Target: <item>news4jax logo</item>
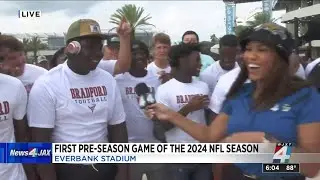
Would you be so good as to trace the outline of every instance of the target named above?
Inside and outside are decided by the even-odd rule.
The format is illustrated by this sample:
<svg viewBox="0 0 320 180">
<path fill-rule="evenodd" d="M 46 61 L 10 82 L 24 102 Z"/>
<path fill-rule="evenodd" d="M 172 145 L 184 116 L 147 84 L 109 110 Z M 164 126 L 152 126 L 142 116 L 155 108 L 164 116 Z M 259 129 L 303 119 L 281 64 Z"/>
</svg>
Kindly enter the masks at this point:
<svg viewBox="0 0 320 180">
<path fill-rule="evenodd" d="M 41 12 L 40 10 L 19 10 L 18 13 L 18 17 L 21 18 L 40 18 L 42 13 Z"/>
<path fill-rule="evenodd" d="M 273 159 L 273 163 L 289 163 L 289 162 L 291 155 L 292 147 L 292 143 L 277 143 L 276 145 L 274 154 Z"/>
<path fill-rule="evenodd" d="M 32 148 L 31 150 L 30 148 L 28 155 L 32 157 L 37 157 L 38 155 L 38 149 L 36 148 Z"/>
<path fill-rule="evenodd" d="M 27 157 L 33 157 L 33 158 L 41 156 L 41 157 L 44 156 L 50 156 L 51 154 L 51 150 L 43 149 L 39 150 L 38 148 L 31 148 L 31 149 L 23 151 L 24 150 L 16 150 L 14 149 L 10 150 L 10 156 Z"/>
</svg>

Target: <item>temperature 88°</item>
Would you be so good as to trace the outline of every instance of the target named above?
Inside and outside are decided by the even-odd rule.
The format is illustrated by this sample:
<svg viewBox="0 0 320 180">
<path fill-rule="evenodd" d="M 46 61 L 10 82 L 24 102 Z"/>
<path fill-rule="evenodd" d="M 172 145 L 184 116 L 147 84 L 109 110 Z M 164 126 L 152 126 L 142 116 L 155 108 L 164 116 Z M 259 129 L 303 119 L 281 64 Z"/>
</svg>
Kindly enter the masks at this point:
<svg viewBox="0 0 320 180">
<path fill-rule="evenodd" d="M 285 168 L 285 172 L 288 172 L 299 173 L 299 168 L 300 170 L 299 164 L 286 164 Z"/>
</svg>

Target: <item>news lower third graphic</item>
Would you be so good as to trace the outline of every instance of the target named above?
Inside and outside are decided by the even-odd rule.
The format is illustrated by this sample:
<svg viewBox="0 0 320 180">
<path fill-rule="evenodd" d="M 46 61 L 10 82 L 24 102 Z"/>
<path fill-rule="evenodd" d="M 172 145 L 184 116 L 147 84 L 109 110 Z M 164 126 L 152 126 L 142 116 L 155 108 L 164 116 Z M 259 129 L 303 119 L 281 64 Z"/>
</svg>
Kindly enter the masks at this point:
<svg viewBox="0 0 320 180">
<path fill-rule="evenodd" d="M 300 171 L 300 165 L 298 164 L 289 164 L 281 163 L 279 164 L 274 163 L 270 164 L 263 164 L 262 167 L 262 172 L 265 173 L 299 173 Z"/>
<path fill-rule="evenodd" d="M 292 143 L 277 143 L 275 147 L 275 149 L 273 157 L 273 163 L 266 164 L 262 164 L 262 172 L 265 173 L 299 173 L 300 171 L 300 165 L 298 164 L 289 164 L 292 151 Z"/>
<path fill-rule="evenodd" d="M 50 143 L 0 143 L 0 163 L 51 163 L 52 155 L 51 148 L 52 150 L 52 144 Z"/>
<path fill-rule="evenodd" d="M 271 143 L 0 143 L 0 163 L 32 163 L 36 164 L 65 163 L 88 164 L 97 163 L 164 163 L 168 164 L 173 163 L 257 163 L 265 163 L 263 166 L 263 172 L 295 172 L 299 171 L 299 163 L 320 163 L 320 153 L 291 153 L 292 149 L 292 144 L 284 143 L 275 144 Z"/>
</svg>

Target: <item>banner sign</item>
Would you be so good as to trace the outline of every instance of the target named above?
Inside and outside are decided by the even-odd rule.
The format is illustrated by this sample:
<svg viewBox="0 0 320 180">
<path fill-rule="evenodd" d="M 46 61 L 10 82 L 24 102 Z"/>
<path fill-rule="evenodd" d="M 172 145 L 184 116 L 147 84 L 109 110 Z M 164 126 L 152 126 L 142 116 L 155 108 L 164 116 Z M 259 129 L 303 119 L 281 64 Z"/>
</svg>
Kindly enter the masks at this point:
<svg viewBox="0 0 320 180">
<path fill-rule="evenodd" d="M 269 14 L 271 19 L 272 15 L 273 3 L 273 0 L 263 0 L 262 2 L 263 12 Z"/>
<path fill-rule="evenodd" d="M 226 11 L 226 34 L 235 34 L 235 29 L 236 13 L 236 5 L 233 3 L 225 3 Z"/>
</svg>

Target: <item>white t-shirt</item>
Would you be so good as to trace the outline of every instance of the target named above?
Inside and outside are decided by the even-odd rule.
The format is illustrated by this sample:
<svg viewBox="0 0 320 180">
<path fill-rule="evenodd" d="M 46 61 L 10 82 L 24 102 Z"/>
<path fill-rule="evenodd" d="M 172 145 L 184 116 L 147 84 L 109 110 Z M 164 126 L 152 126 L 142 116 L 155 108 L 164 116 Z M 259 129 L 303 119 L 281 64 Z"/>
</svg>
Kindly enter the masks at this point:
<svg viewBox="0 0 320 180">
<path fill-rule="evenodd" d="M 13 120 L 19 120 L 23 119 L 23 118 L 26 113 L 27 99 L 27 93 L 22 83 L 17 79 L 8 75 L 0 74 L 0 88 L 1 86 L 0 93 L 0 143 L 11 143 L 15 142 L 14 125 Z M 16 163 L 18 164 L 12 163 L 14 164 L 0 164 L 0 175 L 1 179 L 10 180 L 26 180 L 25 173 L 22 164 Z"/>
<path fill-rule="evenodd" d="M 306 67 L 305 71 L 306 73 L 306 77 L 308 77 L 311 72 L 316 65 L 316 64 L 320 63 L 320 58 L 319 58 L 317 59 L 316 59 L 308 64 Z"/>
<path fill-rule="evenodd" d="M 27 112 L 28 119 L 30 127 L 45 128 L 53 128 L 52 142 L 63 143 L 76 143 L 80 142 L 87 143 L 101 143 L 108 142 L 107 137 L 108 132 L 107 129 L 108 125 L 114 125 L 119 124 L 125 121 L 125 115 L 119 90 L 113 77 L 107 72 L 99 68 L 95 69 L 86 75 L 80 75 L 75 73 L 69 68 L 67 64 L 63 64 L 54 68 L 36 81 L 30 93 Z"/>
<path fill-rule="evenodd" d="M 106 60 L 102 59 L 99 63 L 97 67 L 98 67 L 108 72 L 112 75 L 114 74 L 114 71 L 117 60 Z M 62 64 L 67 64 L 67 59 L 66 61 Z"/>
<path fill-rule="evenodd" d="M 201 72 L 199 77 L 201 81 L 202 81 L 208 84 L 209 88 L 209 95 L 211 95 L 220 77 L 230 71 L 232 70 L 224 70 L 221 66 L 219 62 L 220 61 L 217 61 L 208 67 L 202 72 Z M 235 67 L 235 68 L 239 66 L 238 65 L 236 62 Z"/>
<path fill-rule="evenodd" d="M 221 76 L 215 87 L 215 88 L 211 96 L 209 107 L 214 113 L 218 114 L 220 111 L 227 94 L 238 76 L 242 68 L 238 67 Z M 246 82 L 250 82 L 249 80 Z"/>
<path fill-rule="evenodd" d="M 161 83 L 156 75 L 155 77 L 151 72 L 147 72 L 149 73 L 144 77 L 135 77 L 128 73 L 121 74 L 115 77 L 121 93 L 123 105 L 125 110 L 126 116 L 126 123 L 128 132 L 129 142 L 141 143 L 145 142 L 146 143 L 160 142 L 153 136 L 153 122 L 145 116 L 144 112 L 140 108 L 138 102 L 138 98 L 134 90 L 136 85 L 140 83 L 144 83 L 150 88 L 150 92 L 155 95 L 156 90 Z"/>
<path fill-rule="evenodd" d="M 161 72 L 170 73 L 171 71 L 171 67 L 169 66 L 163 69 L 158 67 L 154 62 L 151 62 L 149 65 L 148 63 L 147 70 L 151 72 L 155 75 L 159 77 Z"/>
<path fill-rule="evenodd" d="M 241 69 L 242 68 L 238 67 L 221 76 L 217 83 L 213 92 L 211 96 L 209 107 L 214 113 L 218 114 L 220 111 L 227 94 L 240 73 Z M 300 69 L 302 65 L 301 65 L 296 73 L 296 75 L 302 78 L 304 78 L 302 74 L 301 76 L 301 69 Z M 250 80 L 247 80 L 246 83 L 250 82 Z M 302 66 L 302 70 L 303 72 L 303 68 Z"/>
<path fill-rule="evenodd" d="M 23 84 L 27 91 L 27 93 L 29 93 L 35 81 L 41 76 L 48 72 L 47 70 L 41 67 L 34 65 L 30 64 L 26 64 L 25 67 L 24 73 L 21 76 L 17 77 Z"/>
<path fill-rule="evenodd" d="M 108 72 L 112 75 L 114 75 L 114 74 L 115 67 L 117 60 L 103 60 L 103 59 L 99 62 L 98 67 Z"/>
<path fill-rule="evenodd" d="M 299 64 L 299 67 L 295 74 L 297 76 L 303 79 L 306 79 L 306 74 L 304 68 L 302 64 Z"/>
<path fill-rule="evenodd" d="M 161 103 L 167 106 L 173 110 L 178 112 L 179 110 L 191 100 L 194 95 L 208 95 L 209 91 L 208 85 L 200 80 L 193 79 L 191 83 L 184 83 L 180 82 L 173 78 L 167 82 L 159 86 L 156 95 L 156 99 L 158 103 Z M 185 132 L 179 128 L 175 127 L 165 133 L 166 138 L 167 142 L 172 143 L 188 143 L 199 142 L 193 138 Z M 202 110 L 195 111 L 188 114 L 187 117 L 189 119 L 199 123 L 206 124 L 204 109 L 200 109 Z"/>
</svg>

